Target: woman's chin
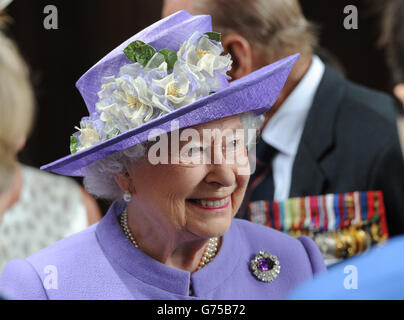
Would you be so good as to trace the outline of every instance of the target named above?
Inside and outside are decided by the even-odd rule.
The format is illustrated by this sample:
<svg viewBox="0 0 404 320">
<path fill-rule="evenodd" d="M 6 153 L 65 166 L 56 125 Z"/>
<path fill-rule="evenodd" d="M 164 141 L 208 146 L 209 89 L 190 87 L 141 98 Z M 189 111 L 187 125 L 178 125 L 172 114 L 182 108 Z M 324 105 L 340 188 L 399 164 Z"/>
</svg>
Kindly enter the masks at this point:
<svg viewBox="0 0 404 320">
<path fill-rule="evenodd" d="M 220 237 L 224 235 L 228 230 L 230 226 L 230 223 L 226 224 L 228 225 L 222 224 L 219 226 L 214 226 L 194 227 L 190 227 L 189 229 L 193 234 L 198 236 L 200 238 L 207 239 L 215 237 Z"/>
<path fill-rule="evenodd" d="M 233 216 L 232 212 L 220 212 L 222 213 L 212 214 L 208 217 L 201 217 L 200 215 L 196 215 L 188 216 L 187 224 L 188 230 L 197 235 L 203 238 L 219 237 L 226 233 L 230 227 Z"/>
</svg>

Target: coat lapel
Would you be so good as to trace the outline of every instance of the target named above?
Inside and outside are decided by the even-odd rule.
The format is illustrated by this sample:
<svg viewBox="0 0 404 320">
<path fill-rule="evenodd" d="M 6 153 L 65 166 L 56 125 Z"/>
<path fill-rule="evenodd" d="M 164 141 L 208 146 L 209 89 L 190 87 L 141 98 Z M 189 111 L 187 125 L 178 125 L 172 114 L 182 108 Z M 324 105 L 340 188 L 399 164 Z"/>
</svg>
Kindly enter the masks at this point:
<svg viewBox="0 0 404 320">
<path fill-rule="evenodd" d="M 341 102 L 345 92 L 345 82 L 344 78 L 331 68 L 326 66 L 325 72 L 317 90 L 313 103 L 308 115 L 293 167 L 292 172 L 292 180 L 291 184 L 290 197 L 313 195 L 324 193 L 327 182 L 327 174 L 322 166 L 321 161 L 334 146 L 334 140 L 335 124 L 338 108 Z"/>
</svg>

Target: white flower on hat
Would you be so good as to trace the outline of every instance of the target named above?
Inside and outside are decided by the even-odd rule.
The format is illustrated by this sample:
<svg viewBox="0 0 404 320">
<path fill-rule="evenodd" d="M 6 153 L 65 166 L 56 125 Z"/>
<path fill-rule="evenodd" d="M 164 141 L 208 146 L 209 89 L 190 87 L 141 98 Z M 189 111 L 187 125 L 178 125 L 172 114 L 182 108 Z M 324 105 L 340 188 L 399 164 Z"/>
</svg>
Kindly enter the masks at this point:
<svg viewBox="0 0 404 320">
<path fill-rule="evenodd" d="M 164 97 L 171 103 L 174 108 L 178 108 L 184 106 L 193 102 L 200 96 L 200 91 L 199 93 L 200 85 L 197 76 L 193 74 L 189 71 L 187 72 L 184 67 L 181 63 L 177 61 L 174 67 L 173 73 L 160 80 L 153 80 L 154 84 L 164 90 Z"/>
<path fill-rule="evenodd" d="M 188 41 L 184 42 L 178 53 L 178 59 L 183 61 L 195 72 L 200 72 L 205 71 L 209 76 L 214 77 L 216 71 L 224 74 L 231 69 L 231 55 L 221 56 L 223 49 L 220 43 L 209 39 L 208 37 L 197 32 L 195 32 Z"/>
<path fill-rule="evenodd" d="M 80 125 L 81 127 L 82 128 L 77 128 L 80 132 L 78 139 L 79 144 L 78 145 L 77 151 L 80 151 L 88 148 L 100 142 L 100 138 L 98 133 L 96 129 L 93 127 L 91 122 L 89 121 L 82 121 Z"/>
<path fill-rule="evenodd" d="M 158 115 L 172 111 L 163 104 L 156 104 L 153 99 L 155 95 L 151 87 L 147 83 L 145 73 L 142 66 L 137 63 L 122 66 L 119 78 L 111 77 L 105 77 L 103 80 L 102 90 L 98 93 L 100 99 L 96 106 L 97 111 L 100 113 L 99 119 L 105 123 L 103 138 L 109 139 L 121 133 L 139 126 Z M 167 74 L 164 65 L 155 70 L 155 76 L 161 76 Z M 150 71 L 147 76 L 152 79 Z"/>
<path fill-rule="evenodd" d="M 230 55 L 222 56 L 223 48 L 220 43 L 215 37 L 220 34 L 202 34 L 196 31 L 187 42 L 186 40 L 177 53 L 167 49 L 163 49 L 158 52 L 152 47 L 140 41 L 136 41 L 130 44 L 124 51 L 128 59 L 135 62 L 121 67 L 118 77 L 112 76 L 102 78 L 102 90 L 98 92 L 99 100 L 96 104 L 96 111 L 87 118 L 81 124 L 80 134 L 73 135 L 71 142 L 71 150 L 81 151 L 101 141 L 105 141 L 183 106 L 190 104 L 199 99 L 207 96 L 221 87 L 221 78 L 226 78 L 226 73 L 231 67 Z M 168 73 L 169 68 L 172 72 Z"/>
</svg>

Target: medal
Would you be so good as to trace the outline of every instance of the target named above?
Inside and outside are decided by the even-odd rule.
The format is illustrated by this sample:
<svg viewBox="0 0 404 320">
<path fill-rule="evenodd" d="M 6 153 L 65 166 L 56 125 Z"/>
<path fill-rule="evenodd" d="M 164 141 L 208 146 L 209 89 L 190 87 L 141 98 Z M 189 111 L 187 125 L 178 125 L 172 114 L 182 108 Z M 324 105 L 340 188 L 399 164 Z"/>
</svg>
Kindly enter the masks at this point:
<svg viewBox="0 0 404 320">
<path fill-rule="evenodd" d="M 284 211 L 284 231 L 288 232 L 293 231 L 293 215 L 291 204 L 292 204 L 291 199 L 287 199 L 289 200 L 286 200 L 283 207 Z M 289 235 L 292 235 L 293 237 L 293 232 Z"/>
<path fill-rule="evenodd" d="M 360 203 L 360 199 L 359 192 L 354 192 L 354 219 L 351 224 L 357 226 L 360 224 L 361 220 L 361 214 Z"/>
<path fill-rule="evenodd" d="M 356 240 L 354 236 L 348 229 L 344 229 L 342 232 L 342 239 L 345 243 L 346 250 L 346 254 L 348 257 L 352 257 L 353 256 L 357 253 L 357 249 Z"/>
<path fill-rule="evenodd" d="M 354 219 L 355 217 L 355 211 L 354 198 L 353 193 L 347 193 L 345 199 L 345 206 L 344 210 L 345 226 L 349 226 Z"/>
<path fill-rule="evenodd" d="M 282 231 L 286 231 L 289 229 L 286 229 L 285 224 L 285 212 L 284 210 L 285 204 L 284 202 L 280 202 L 279 205 L 279 211 L 280 219 L 281 229 Z"/>
<path fill-rule="evenodd" d="M 288 234 L 293 237 L 297 238 L 303 235 L 307 236 L 316 242 L 324 258 L 331 260 L 330 265 L 337 260 L 348 258 L 363 252 L 370 248 L 374 244 L 386 240 L 388 235 L 383 196 L 382 191 L 368 191 L 362 192 L 356 191 L 342 194 L 333 194 L 319 195 L 291 198 L 281 202 L 273 201 L 253 202 L 250 206 L 251 211 L 250 218 L 253 222 L 264 223 L 268 226 Z M 257 266 L 257 272 L 264 272 Z"/>
<path fill-rule="evenodd" d="M 383 238 L 387 240 L 389 236 L 388 235 L 387 220 L 386 222 L 385 207 L 384 202 L 383 195 L 381 191 L 376 191 L 376 195 L 378 200 L 379 207 L 378 208 L 380 216 L 380 222 L 381 230 L 383 237 Z"/>
<path fill-rule="evenodd" d="M 330 194 L 329 194 L 325 196 L 326 204 L 326 208 L 328 224 L 327 227 L 330 232 L 335 231 L 336 228 L 335 223 L 336 219 L 335 221 L 334 201 L 334 195 Z"/>
<path fill-rule="evenodd" d="M 344 242 L 342 241 L 339 233 L 335 231 L 332 233 L 335 241 L 335 254 L 336 258 L 339 259 L 343 257 L 344 256 L 345 246 Z"/>
<path fill-rule="evenodd" d="M 307 232 L 308 235 L 311 228 L 311 224 L 310 226 L 311 219 L 310 202 L 309 197 L 305 197 L 304 200 L 305 201 L 304 205 L 305 207 L 304 211 L 305 215 L 305 219 L 303 224 L 304 228 Z"/>
<path fill-rule="evenodd" d="M 279 208 L 279 204 L 278 202 L 274 202 L 273 205 L 273 209 L 275 221 L 275 225 L 277 230 L 282 231 L 282 228 L 280 215 Z"/>
<path fill-rule="evenodd" d="M 360 229 L 358 231 L 357 227 L 352 226 L 351 225 L 350 230 L 354 237 L 356 241 L 357 247 L 357 253 L 359 253 L 363 252 L 366 248 L 366 235 L 364 231 Z"/>
<path fill-rule="evenodd" d="M 370 231 L 373 242 L 380 243 L 378 242 L 383 242 L 385 240 L 383 236 L 380 235 L 380 228 L 378 224 L 374 223 L 372 223 L 370 227 Z"/>
</svg>

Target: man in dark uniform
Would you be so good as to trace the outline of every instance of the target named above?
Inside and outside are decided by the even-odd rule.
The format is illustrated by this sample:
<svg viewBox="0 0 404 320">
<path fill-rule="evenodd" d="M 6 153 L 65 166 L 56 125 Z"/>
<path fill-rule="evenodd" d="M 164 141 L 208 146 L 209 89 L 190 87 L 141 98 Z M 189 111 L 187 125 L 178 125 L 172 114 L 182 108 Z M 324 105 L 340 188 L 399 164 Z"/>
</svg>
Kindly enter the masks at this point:
<svg viewBox="0 0 404 320">
<path fill-rule="evenodd" d="M 344 299 L 372 300 L 377 299 L 404 300 L 404 259 L 401 253 L 404 246 L 404 235 L 393 238 L 383 247 L 374 249 L 366 255 L 347 260 L 325 275 L 321 276 L 297 289 L 289 298 L 293 299 Z M 383 10 L 382 19 L 382 30 L 381 43 L 386 49 L 388 65 L 389 65 L 394 85 L 394 94 L 402 103 L 404 108 L 404 27 L 402 23 L 404 16 L 404 0 L 391 0 Z M 404 115 L 399 118 L 399 130 L 401 134 L 401 143 L 404 151 Z M 376 277 L 372 266 L 376 266 L 381 272 Z M 353 283 L 356 290 L 346 290 L 352 288 Z"/>
<path fill-rule="evenodd" d="M 358 191 L 379 190 L 383 192 L 388 227 L 390 236 L 404 233 L 404 166 L 397 133 L 396 122 L 397 103 L 392 97 L 350 82 L 314 54 L 317 38 L 313 27 L 304 17 L 297 0 L 252 0 L 248 1 L 232 0 L 165 0 L 163 13 L 164 17 L 183 8 L 194 14 L 212 14 L 214 30 L 222 33 L 222 42 L 226 51 L 232 54 L 233 61 L 232 78 L 237 79 L 265 65 L 297 52 L 301 53 L 301 58 L 292 71 L 281 95 L 267 118 L 257 150 L 257 158 L 263 155 L 265 170 L 259 168 L 251 178 L 246 198 L 247 202 L 266 200 L 284 201 L 289 198 L 332 193 L 336 194 Z M 247 209 L 238 216 L 248 219 Z"/>
</svg>

